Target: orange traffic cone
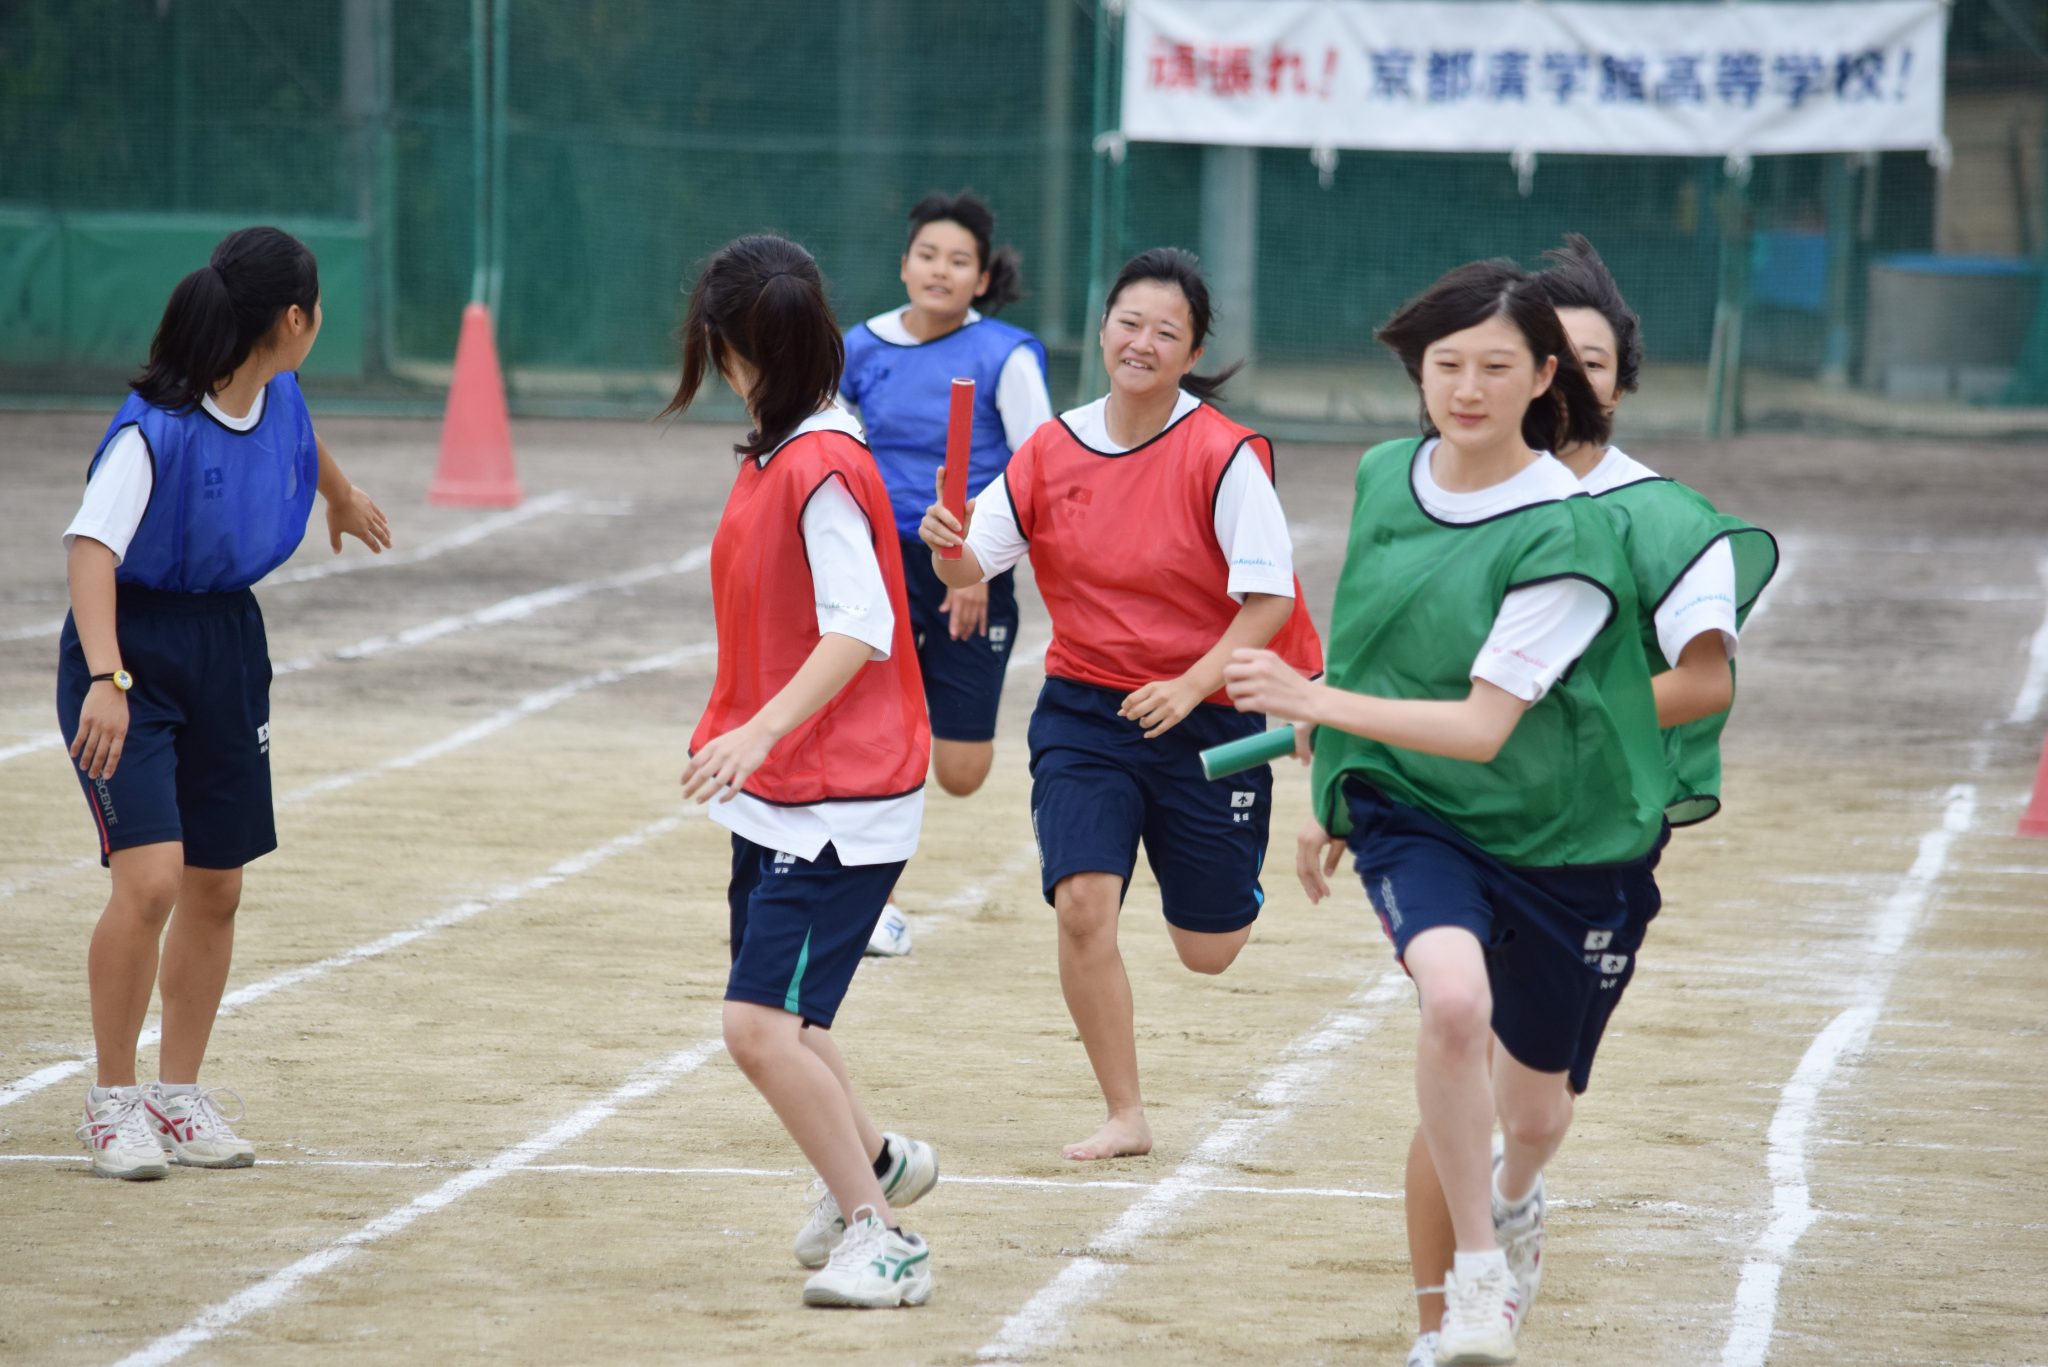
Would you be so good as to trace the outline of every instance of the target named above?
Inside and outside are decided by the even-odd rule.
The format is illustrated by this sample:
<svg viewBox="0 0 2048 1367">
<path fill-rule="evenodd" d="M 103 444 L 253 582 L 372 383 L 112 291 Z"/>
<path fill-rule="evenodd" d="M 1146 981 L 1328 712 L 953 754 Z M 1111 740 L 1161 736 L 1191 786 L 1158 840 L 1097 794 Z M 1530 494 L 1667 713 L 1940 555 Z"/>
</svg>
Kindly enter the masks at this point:
<svg viewBox="0 0 2048 1367">
<path fill-rule="evenodd" d="M 2035 782 L 2030 803 L 2018 826 L 2017 836 L 2048 837 L 2048 743 L 2045 743 Z"/>
<path fill-rule="evenodd" d="M 428 494 L 429 502 L 445 505 L 501 507 L 517 507 L 523 496 L 514 469 L 507 406 L 489 312 L 482 303 L 471 302 L 464 311 L 445 417 L 438 468 Z"/>
</svg>

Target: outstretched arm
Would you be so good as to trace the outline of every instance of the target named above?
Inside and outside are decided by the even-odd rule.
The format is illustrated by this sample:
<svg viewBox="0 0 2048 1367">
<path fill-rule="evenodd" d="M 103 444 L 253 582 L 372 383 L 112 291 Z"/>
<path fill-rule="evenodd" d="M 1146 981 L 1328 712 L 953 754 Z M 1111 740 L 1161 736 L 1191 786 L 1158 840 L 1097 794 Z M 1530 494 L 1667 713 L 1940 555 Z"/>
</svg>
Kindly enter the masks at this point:
<svg viewBox="0 0 2048 1367">
<path fill-rule="evenodd" d="M 379 555 L 393 544 L 388 520 L 370 496 L 352 484 L 343 473 L 329 450 L 316 434 L 315 441 L 319 461 L 318 490 L 327 504 L 327 518 L 331 549 L 339 554 L 343 534 L 354 536 Z"/>
<path fill-rule="evenodd" d="M 1527 706 L 1522 699 L 1487 681 L 1475 678 L 1466 698 L 1455 700 L 1388 699 L 1353 693 L 1307 680 L 1270 650 L 1238 650 L 1224 671 L 1226 688 L 1240 711 L 1262 712 L 1275 719 L 1328 727 L 1409 750 L 1480 763 L 1492 761 L 1511 735 Z"/>
</svg>

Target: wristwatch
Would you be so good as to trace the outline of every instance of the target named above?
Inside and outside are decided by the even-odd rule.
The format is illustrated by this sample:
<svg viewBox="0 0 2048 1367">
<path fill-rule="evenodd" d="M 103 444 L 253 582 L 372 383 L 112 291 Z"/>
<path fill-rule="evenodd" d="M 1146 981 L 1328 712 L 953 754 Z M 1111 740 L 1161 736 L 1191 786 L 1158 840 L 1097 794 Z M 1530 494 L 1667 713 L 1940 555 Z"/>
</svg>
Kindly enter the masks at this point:
<svg viewBox="0 0 2048 1367">
<path fill-rule="evenodd" d="M 133 687 L 133 676 L 125 669 L 118 669 L 113 672 L 91 675 L 91 682 L 95 683 L 104 681 L 113 683 L 117 690 L 125 694 Z"/>
</svg>

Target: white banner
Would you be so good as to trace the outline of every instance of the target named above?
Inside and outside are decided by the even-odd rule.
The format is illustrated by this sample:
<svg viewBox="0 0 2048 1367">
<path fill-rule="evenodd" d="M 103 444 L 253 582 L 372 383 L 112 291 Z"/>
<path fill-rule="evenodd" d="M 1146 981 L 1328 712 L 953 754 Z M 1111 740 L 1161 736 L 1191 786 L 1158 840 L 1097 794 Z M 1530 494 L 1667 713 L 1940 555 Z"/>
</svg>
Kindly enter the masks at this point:
<svg viewBox="0 0 2048 1367">
<path fill-rule="evenodd" d="M 1303 148 L 1704 156 L 1925 149 L 1940 147 L 1946 12 L 1943 0 L 1822 0 L 1816 3 L 1552 3 L 1542 0 L 1127 0 L 1121 131 L 1130 140 Z"/>
</svg>

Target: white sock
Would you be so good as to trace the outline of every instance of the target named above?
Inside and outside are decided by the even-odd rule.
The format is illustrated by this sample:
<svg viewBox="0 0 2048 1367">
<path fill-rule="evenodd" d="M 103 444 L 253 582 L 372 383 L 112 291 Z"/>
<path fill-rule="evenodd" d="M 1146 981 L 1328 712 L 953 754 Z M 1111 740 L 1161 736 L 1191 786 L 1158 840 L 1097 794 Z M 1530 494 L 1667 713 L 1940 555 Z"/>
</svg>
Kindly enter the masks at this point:
<svg viewBox="0 0 2048 1367">
<path fill-rule="evenodd" d="M 1468 1284 L 1491 1268 L 1497 1268 L 1505 1273 L 1507 1269 L 1506 1256 L 1504 1251 L 1496 1249 L 1484 1252 L 1455 1252 L 1453 1275 L 1460 1284 Z"/>
<path fill-rule="evenodd" d="M 93 1104 L 101 1104 L 108 1100 L 115 1089 L 93 1085 L 89 1090 L 89 1101 Z"/>
<path fill-rule="evenodd" d="M 159 1088 L 166 1097 L 179 1096 L 190 1096 L 197 1095 L 200 1089 L 197 1083 L 175 1084 L 160 1081 Z"/>
</svg>

